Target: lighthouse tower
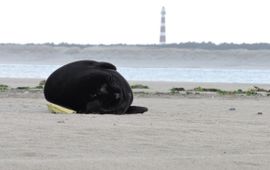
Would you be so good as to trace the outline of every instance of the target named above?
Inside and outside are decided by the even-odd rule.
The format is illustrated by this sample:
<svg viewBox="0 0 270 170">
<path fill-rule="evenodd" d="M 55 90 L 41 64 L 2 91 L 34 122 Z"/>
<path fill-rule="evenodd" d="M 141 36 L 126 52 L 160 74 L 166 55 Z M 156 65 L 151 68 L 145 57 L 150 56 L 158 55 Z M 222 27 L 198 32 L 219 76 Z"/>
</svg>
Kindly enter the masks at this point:
<svg viewBox="0 0 270 170">
<path fill-rule="evenodd" d="M 163 5 L 161 12 L 161 18 L 160 33 L 160 44 L 165 44 L 166 43 L 166 39 L 165 24 L 165 17 L 166 11 L 165 13 L 165 8 Z"/>
</svg>

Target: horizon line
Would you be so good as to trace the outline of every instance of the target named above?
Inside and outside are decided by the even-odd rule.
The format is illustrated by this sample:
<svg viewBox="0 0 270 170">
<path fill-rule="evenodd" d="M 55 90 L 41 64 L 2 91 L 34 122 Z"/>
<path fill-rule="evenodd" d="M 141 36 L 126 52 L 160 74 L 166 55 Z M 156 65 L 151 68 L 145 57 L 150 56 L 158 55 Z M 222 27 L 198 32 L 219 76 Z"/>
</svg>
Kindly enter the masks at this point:
<svg viewBox="0 0 270 170">
<path fill-rule="evenodd" d="M 210 41 L 184 41 L 186 42 L 181 42 L 175 43 L 177 42 L 171 43 L 167 43 L 163 44 L 157 43 L 137 43 L 139 44 L 133 43 L 114 43 L 108 44 L 110 43 L 81 43 L 63 42 L 57 42 L 59 43 L 53 42 L 42 42 L 38 43 L 34 42 L 21 43 L 15 42 L 0 42 L 0 45 L 75 45 L 88 46 L 86 45 L 93 46 L 118 46 L 116 45 L 123 46 L 138 46 L 142 45 L 145 46 L 149 45 L 149 46 L 153 45 L 160 46 L 174 45 L 189 44 L 209 44 L 218 46 L 221 45 L 225 44 L 234 45 L 251 45 L 266 44 L 270 45 L 270 42 L 256 42 L 250 43 L 244 42 L 240 43 L 232 42 L 223 42 L 217 43 Z"/>
</svg>

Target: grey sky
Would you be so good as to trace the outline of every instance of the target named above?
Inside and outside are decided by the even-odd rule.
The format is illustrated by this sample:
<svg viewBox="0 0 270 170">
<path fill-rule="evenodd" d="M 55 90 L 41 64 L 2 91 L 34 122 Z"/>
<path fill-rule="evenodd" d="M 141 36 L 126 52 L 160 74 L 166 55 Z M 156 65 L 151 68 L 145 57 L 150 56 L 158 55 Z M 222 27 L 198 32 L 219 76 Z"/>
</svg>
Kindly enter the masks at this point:
<svg viewBox="0 0 270 170">
<path fill-rule="evenodd" d="M 116 43 L 139 44 L 147 44 L 158 43 L 159 39 L 160 13 L 161 7 L 165 5 L 167 14 L 166 17 L 167 43 L 176 43 L 190 41 L 211 41 L 216 43 L 227 42 L 241 43 L 244 42 L 250 43 L 259 42 L 270 42 L 270 36 L 269 32 L 270 28 L 269 20 L 270 12 L 269 7 L 270 1 L 264 0 L 112 0 L 22 0 L 0 0 L 0 19 L 1 23 L 0 32 L 0 43 L 36 43 L 53 42 L 57 43 L 64 42 L 72 43 L 107 44 Z"/>
</svg>

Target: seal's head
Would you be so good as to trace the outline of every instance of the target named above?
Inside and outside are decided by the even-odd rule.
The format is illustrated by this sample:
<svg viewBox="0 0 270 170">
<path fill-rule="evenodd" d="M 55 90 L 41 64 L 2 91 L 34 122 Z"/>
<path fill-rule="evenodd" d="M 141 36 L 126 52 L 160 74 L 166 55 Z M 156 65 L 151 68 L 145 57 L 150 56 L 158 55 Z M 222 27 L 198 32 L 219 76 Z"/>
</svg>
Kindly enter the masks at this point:
<svg viewBox="0 0 270 170">
<path fill-rule="evenodd" d="M 115 113 L 122 114 L 126 112 L 132 102 L 133 98 L 133 96 L 128 84 L 121 79 L 118 78 L 120 78 L 117 72 L 114 73 L 116 74 L 110 75 L 105 74 L 102 76 L 107 76 L 106 81 L 106 82 L 101 85 L 95 92 L 94 94 L 90 94 L 90 98 L 86 105 L 86 112 L 90 112 L 109 113 Z M 123 88 L 123 87 L 127 87 L 128 88 Z"/>
</svg>

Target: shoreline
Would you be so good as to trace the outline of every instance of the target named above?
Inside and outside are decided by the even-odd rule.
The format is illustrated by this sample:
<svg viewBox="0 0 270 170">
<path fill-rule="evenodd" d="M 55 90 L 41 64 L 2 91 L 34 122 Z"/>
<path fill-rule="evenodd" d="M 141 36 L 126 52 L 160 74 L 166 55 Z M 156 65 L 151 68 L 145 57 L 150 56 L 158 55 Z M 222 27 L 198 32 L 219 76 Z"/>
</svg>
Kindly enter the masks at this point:
<svg viewBox="0 0 270 170">
<path fill-rule="evenodd" d="M 181 87 L 187 89 L 192 89 L 197 87 L 214 88 L 226 90 L 235 90 L 240 89 L 247 90 L 252 87 L 255 86 L 265 89 L 270 89 L 270 84 L 266 84 L 238 83 L 214 83 L 194 82 L 181 82 L 161 81 L 127 81 L 131 84 L 129 85 L 134 85 L 139 84 L 148 86 L 150 88 L 146 90 L 152 92 L 163 92 L 168 91 L 172 88 L 177 87 L 175 88 L 179 88 Z M 30 87 L 34 87 L 38 85 L 39 85 L 40 81 L 44 80 L 45 79 L 27 78 L 0 78 L 0 84 L 4 84 L 9 86 L 13 88 L 26 86 Z"/>
<path fill-rule="evenodd" d="M 134 98 L 154 98 L 158 99 L 169 98 L 182 99 L 195 98 L 199 99 L 210 98 L 229 99 L 227 98 L 236 99 L 245 99 L 266 98 L 270 98 L 270 84 L 243 84 L 221 83 L 197 83 L 181 82 L 149 81 L 129 81 L 129 83 L 133 92 Z M 22 79 L 4 78 L 0 78 L 0 85 L 4 85 L 0 90 L 0 98 L 14 98 L 12 97 L 21 98 L 38 97 L 44 99 L 43 92 L 44 85 L 40 85 L 41 79 Z"/>
</svg>

